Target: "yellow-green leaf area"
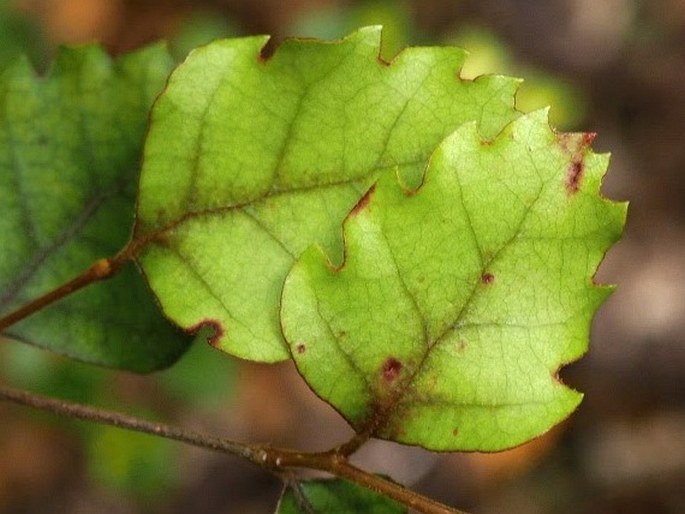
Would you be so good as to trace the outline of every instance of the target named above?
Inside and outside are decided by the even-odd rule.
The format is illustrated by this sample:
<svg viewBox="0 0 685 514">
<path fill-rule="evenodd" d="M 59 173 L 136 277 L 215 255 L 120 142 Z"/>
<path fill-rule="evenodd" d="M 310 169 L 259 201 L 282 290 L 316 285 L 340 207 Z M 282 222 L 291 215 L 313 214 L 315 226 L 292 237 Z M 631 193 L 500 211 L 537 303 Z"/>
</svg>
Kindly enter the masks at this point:
<svg viewBox="0 0 685 514">
<path fill-rule="evenodd" d="M 161 91 L 173 63 L 164 47 L 156 44 L 113 61 L 97 46 L 60 49 L 48 74 L 39 77 L 24 59 L 7 68 L 0 76 L 0 238 L 0 314 L 4 315 L 72 279 L 98 259 L 113 255 L 129 241 L 137 180 L 148 113 L 155 96 Z M 189 339 L 175 330 L 162 316 L 133 265 L 129 265 L 111 281 L 95 284 L 42 310 L 3 332 L 2 336 L 30 343 L 87 362 L 144 372 L 170 365 L 186 350 Z"/>
<path fill-rule="evenodd" d="M 583 395 L 565 386 L 556 375 L 561 366 L 580 357 L 587 349 L 590 324 L 595 311 L 611 290 L 594 284 L 593 276 L 606 251 L 621 234 L 627 206 L 604 199 L 598 192 L 609 158 L 590 151 L 591 134 L 557 134 L 549 128 L 546 110 L 517 118 L 492 140 L 483 138 L 474 123 L 467 123 L 443 141 L 433 154 L 420 188 L 409 188 L 392 172 L 384 174 L 348 217 L 344 225 L 345 261 L 337 266 L 316 246 L 305 251 L 287 277 L 282 298 L 282 325 L 300 373 L 318 395 L 334 406 L 359 433 L 438 450 L 499 450 L 518 445 L 548 430 L 575 409 Z"/>
<path fill-rule="evenodd" d="M 289 40 L 267 58 L 260 56 L 267 37 L 254 37 L 218 41 L 194 51 L 172 75 L 167 87 L 155 105 L 144 154 L 135 237 L 145 243 L 138 260 L 168 317 L 189 331 L 206 324 L 215 328 L 214 344 L 229 353 L 252 360 L 275 361 L 289 358 L 278 322 L 279 297 L 285 275 L 302 251 L 315 241 L 323 245 L 335 259 L 341 256 L 341 223 L 348 211 L 382 171 L 396 167 L 408 182 L 418 181 L 429 154 L 446 136 L 466 121 L 477 121 L 485 134 L 493 135 L 517 116 L 512 103 L 518 80 L 497 76 L 483 77 L 474 82 L 458 79 L 465 52 L 454 48 L 409 48 L 388 64 L 379 57 L 381 31 L 379 27 L 364 28 L 340 41 Z"/>
</svg>

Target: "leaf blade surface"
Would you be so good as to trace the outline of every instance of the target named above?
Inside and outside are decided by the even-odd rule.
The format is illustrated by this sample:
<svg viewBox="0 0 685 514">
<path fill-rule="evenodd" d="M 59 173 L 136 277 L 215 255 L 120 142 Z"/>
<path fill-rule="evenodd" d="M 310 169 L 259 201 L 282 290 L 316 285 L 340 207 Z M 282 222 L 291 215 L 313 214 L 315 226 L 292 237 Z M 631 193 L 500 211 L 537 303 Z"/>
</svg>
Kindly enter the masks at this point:
<svg viewBox="0 0 685 514">
<path fill-rule="evenodd" d="M 415 48 L 404 51 L 390 65 L 379 60 L 380 28 L 371 26 L 337 42 L 287 41 L 266 61 L 259 56 L 266 39 L 258 37 L 220 41 L 198 50 L 172 75 L 169 85 L 154 108 L 141 180 L 136 237 L 147 243 L 138 260 L 168 316 L 189 331 L 205 324 L 216 327 L 213 343 L 227 352 L 252 360 L 275 361 L 289 358 L 279 330 L 278 303 L 283 280 L 292 263 L 307 246 L 317 241 L 339 256 L 341 220 L 380 172 L 398 166 L 408 181 L 417 179 L 433 147 L 464 121 L 477 120 L 486 132 L 493 134 L 517 115 L 513 108 L 513 94 L 519 81 L 494 76 L 471 82 L 458 80 L 457 73 L 465 56 L 459 49 Z"/>
<path fill-rule="evenodd" d="M 314 247 L 306 251 L 288 275 L 282 297 L 282 325 L 298 369 L 313 390 L 337 409 L 359 433 L 439 450 L 499 450 L 520 444 L 557 424 L 575 408 L 583 395 L 561 384 L 556 375 L 559 368 L 586 352 L 591 318 L 611 289 L 594 285 L 591 279 L 606 250 L 621 235 L 626 206 L 602 199 L 598 191 L 608 158 L 590 152 L 587 134 L 555 134 L 549 127 L 544 111 L 518 118 L 493 140 L 482 139 L 473 123 L 464 125 L 437 147 L 419 189 L 406 189 L 391 172 L 381 177 L 359 209 L 352 212 L 345 223 L 345 262 L 339 267 Z"/>
</svg>

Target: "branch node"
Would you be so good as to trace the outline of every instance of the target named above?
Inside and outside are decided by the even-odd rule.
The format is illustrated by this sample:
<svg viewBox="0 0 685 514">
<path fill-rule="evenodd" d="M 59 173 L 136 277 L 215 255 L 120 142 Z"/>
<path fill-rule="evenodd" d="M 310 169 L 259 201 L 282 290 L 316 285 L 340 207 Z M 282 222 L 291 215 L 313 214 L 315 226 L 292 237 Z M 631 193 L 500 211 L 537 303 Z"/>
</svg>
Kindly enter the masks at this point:
<svg viewBox="0 0 685 514">
<path fill-rule="evenodd" d="M 99 280 L 108 277 L 113 271 L 110 259 L 106 258 L 101 258 L 94 263 L 91 267 L 90 272 L 92 273 L 95 280 Z"/>
</svg>

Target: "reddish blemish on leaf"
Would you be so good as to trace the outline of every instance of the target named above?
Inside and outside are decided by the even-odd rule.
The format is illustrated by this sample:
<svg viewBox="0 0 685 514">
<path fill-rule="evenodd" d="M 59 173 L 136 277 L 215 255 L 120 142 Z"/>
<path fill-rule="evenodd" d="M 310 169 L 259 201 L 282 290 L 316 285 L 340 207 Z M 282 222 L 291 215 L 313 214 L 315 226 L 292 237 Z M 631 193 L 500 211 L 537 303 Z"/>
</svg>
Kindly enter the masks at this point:
<svg viewBox="0 0 685 514">
<path fill-rule="evenodd" d="M 297 344 L 295 349 L 298 354 L 302 354 L 306 352 L 307 349 L 305 344 L 304 343 L 300 343 L 298 344 Z"/>
<path fill-rule="evenodd" d="M 382 366 L 381 371 L 383 377 L 386 381 L 391 382 L 395 380 L 399 375 L 403 367 L 402 363 L 394 357 L 388 357 Z"/>
<path fill-rule="evenodd" d="M 202 328 L 208 327 L 213 330 L 213 334 L 207 337 L 207 341 L 211 346 L 216 346 L 219 341 L 224 335 L 224 331 L 223 327 L 219 321 L 212 319 L 206 319 L 186 329 L 191 334 L 197 334 Z"/>
<path fill-rule="evenodd" d="M 458 353 L 459 351 L 460 353 L 464 351 L 467 345 L 467 342 L 463 340 L 458 340 L 455 346 Z"/>
<path fill-rule="evenodd" d="M 556 134 L 558 142 L 562 149 L 571 154 L 575 154 L 584 150 L 593 142 L 597 134 L 592 132 L 584 133 L 570 133 L 562 132 Z"/>
<path fill-rule="evenodd" d="M 373 185 L 356 204 L 353 208 L 350 214 L 355 215 L 359 213 L 369 202 L 375 190 L 375 185 Z"/>
<path fill-rule="evenodd" d="M 567 175 L 567 180 L 566 185 L 567 191 L 571 194 L 577 193 L 580 187 L 584 172 L 584 163 L 580 160 L 576 161 L 574 155 L 574 160 L 569 167 Z"/>
<path fill-rule="evenodd" d="M 481 282 L 484 284 L 489 285 L 493 283 L 495 279 L 495 276 L 491 273 L 484 273 L 481 277 Z"/>
<path fill-rule="evenodd" d="M 596 137 L 596 133 L 588 133 L 578 134 L 569 133 L 558 135 L 558 140 L 562 148 L 571 154 L 571 163 L 567 169 L 565 186 L 568 193 L 573 194 L 577 193 L 580 188 L 584 174 L 585 167 L 584 162 L 584 158 L 588 147 Z"/>
</svg>

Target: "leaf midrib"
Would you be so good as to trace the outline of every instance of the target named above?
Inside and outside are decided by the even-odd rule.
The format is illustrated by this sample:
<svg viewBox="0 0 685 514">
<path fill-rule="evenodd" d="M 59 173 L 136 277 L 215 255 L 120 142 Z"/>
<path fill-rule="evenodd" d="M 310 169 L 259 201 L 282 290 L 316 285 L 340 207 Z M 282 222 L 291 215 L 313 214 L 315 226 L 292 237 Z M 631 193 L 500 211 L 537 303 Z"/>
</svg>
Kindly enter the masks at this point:
<svg viewBox="0 0 685 514">
<path fill-rule="evenodd" d="M 454 322 L 449 323 L 445 330 L 431 342 L 426 341 L 425 348 L 417 365 L 414 370 L 399 387 L 394 395 L 384 405 L 382 410 L 376 410 L 372 412 L 372 416 L 366 421 L 366 426 L 371 429 L 372 434 L 376 434 L 382 431 L 386 426 L 410 392 L 411 386 L 424 370 L 424 366 L 431 352 L 439 345 L 456 329 L 479 290 L 480 277 L 505 250 L 517 239 L 520 232 L 530 213 L 542 194 L 549 181 L 542 183 L 537 195 L 528 206 L 519 223 L 509 239 L 501 245 L 499 249 L 487 260 L 482 260 L 482 252 L 477 242 L 468 211 L 460 194 L 460 201 L 481 257 L 481 269 L 466 300 L 454 317 Z M 424 328 L 428 322 L 423 316 L 414 297 L 401 279 L 399 274 L 405 293 L 416 308 Z M 377 398 L 373 390 L 369 391 L 371 398 Z M 391 246 L 387 245 L 394 261 Z M 509 404 L 499 404 L 505 406 Z"/>
<path fill-rule="evenodd" d="M 370 182 L 382 172 L 398 166 L 414 166 L 424 163 L 425 159 L 421 158 L 391 165 L 383 165 L 370 169 L 366 175 L 359 174 L 351 178 L 338 181 L 281 189 L 273 187 L 263 194 L 242 202 L 229 204 L 186 212 L 158 228 L 144 228 L 141 220 L 137 217 L 134 229 L 134 242 L 146 244 L 153 242 L 165 234 L 170 233 L 184 224 L 197 218 L 217 216 L 254 207 L 261 203 L 281 196 L 292 195 L 333 188 Z"/>
</svg>

